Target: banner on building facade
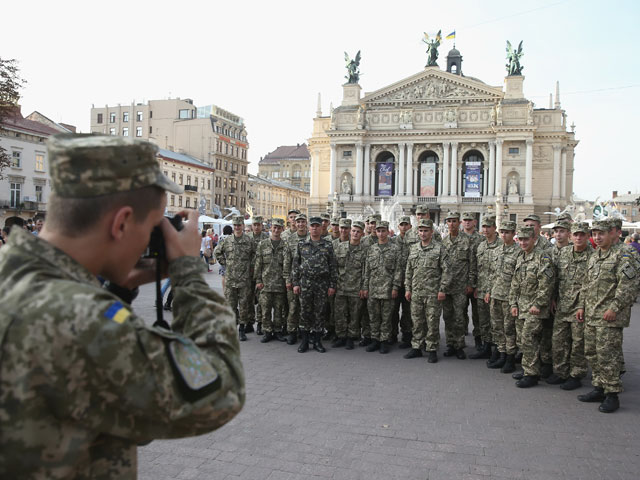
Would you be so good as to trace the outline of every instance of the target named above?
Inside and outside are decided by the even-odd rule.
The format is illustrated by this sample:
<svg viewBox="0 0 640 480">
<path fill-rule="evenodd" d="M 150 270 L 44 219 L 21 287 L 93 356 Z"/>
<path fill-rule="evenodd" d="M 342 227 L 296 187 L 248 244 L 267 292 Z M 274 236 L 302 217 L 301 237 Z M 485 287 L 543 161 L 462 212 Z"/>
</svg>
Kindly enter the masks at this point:
<svg viewBox="0 0 640 480">
<path fill-rule="evenodd" d="M 481 176 L 482 162 L 466 162 L 465 186 L 464 197 L 481 197 L 481 186 L 482 178 Z"/>
<path fill-rule="evenodd" d="M 436 196 L 435 184 L 436 178 L 436 164 L 431 162 L 422 162 L 420 168 L 420 197 L 432 197 Z"/>
<path fill-rule="evenodd" d="M 393 179 L 394 163 L 392 162 L 388 163 L 382 162 L 377 164 L 378 190 L 378 196 L 393 196 Z"/>
</svg>

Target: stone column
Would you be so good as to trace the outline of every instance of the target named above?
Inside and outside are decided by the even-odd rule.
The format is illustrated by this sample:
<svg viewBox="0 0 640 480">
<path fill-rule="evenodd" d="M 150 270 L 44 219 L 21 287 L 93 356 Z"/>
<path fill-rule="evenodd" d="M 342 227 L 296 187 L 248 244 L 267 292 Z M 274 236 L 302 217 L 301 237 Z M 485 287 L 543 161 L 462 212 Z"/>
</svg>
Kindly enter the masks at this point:
<svg viewBox="0 0 640 480">
<path fill-rule="evenodd" d="M 399 173 L 397 185 L 398 185 L 398 189 L 396 190 L 396 194 L 401 196 L 405 196 L 405 143 L 399 143 L 398 145 L 399 153 L 399 157 L 398 161 L 399 167 Z"/>
<path fill-rule="evenodd" d="M 450 168 L 449 170 L 450 165 L 449 160 L 449 150 L 450 142 L 443 142 L 443 149 L 444 153 L 443 158 L 443 186 L 442 190 L 441 195 L 445 196 L 449 196 L 449 174 Z"/>
<path fill-rule="evenodd" d="M 406 160 L 407 166 L 407 178 L 406 193 L 409 197 L 414 195 L 414 185 L 415 183 L 413 174 L 414 170 L 413 163 L 413 143 L 407 143 L 407 156 Z"/>
<path fill-rule="evenodd" d="M 526 139 L 526 152 L 525 175 L 525 196 L 532 196 L 532 186 L 533 154 L 533 139 Z"/>
<path fill-rule="evenodd" d="M 355 190 L 355 194 L 359 196 L 362 194 L 362 188 L 363 166 L 362 143 L 356 143 L 356 161 Z"/>
<path fill-rule="evenodd" d="M 495 162 L 495 152 L 496 142 L 492 140 L 488 142 L 489 146 L 489 169 L 488 190 L 488 194 L 491 196 L 495 195 L 495 171 L 496 167 Z"/>
<path fill-rule="evenodd" d="M 485 162 L 485 165 L 483 171 L 483 184 L 482 197 L 487 196 L 488 178 L 488 168 Z"/>
<path fill-rule="evenodd" d="M 367 143 L 364 147 L 364 155 L 363 178 L 364 181 L 363 192 L 364 195 L 371 195 L 370 184 L 370 150 L 371 146 Z"/>
<path fill-rule="evenodd" d="M 459 177 L 457 161 L 457 150 L 458 142 L 451 142 L 451 175 L 450 196 L 457 196 L 459 192 L 458 193 Z"/>
<path fill-rule="evenodd" d="M 503 145 L 503 139 L 496 139 L 496 158 L 495 181 L 495 195 L 503 195 L 502 186 L 503 182 L 502 173 Z"/>
<path fill-rule="evenodd" d="M 369 174 L 370 178 L 370 186 L 371 192 L 370 190 L 370 195 L 375 196 L 375 163 L 370 170 Z"/>
<path fill-rule="evenodd" d="M 437 195 L 435 196 L 442 195 L 443 187 L 443 162 L 441 162 L 438 166 L 438 184 Z"/>
<path fill-rule="evenodd" d="M 566 174 L 567 168 L 567 153 L 566 149 L 563 149 L 561 155 L 561 166 L 560 179 L 561 185 L 560 194 L 560 198 L 566 198 L 566 178 L 567 172 Z"/>
<path fill-rule="evenodd" d="M 552 198 L 556 199 L 559 197 L 560 187 L 560 173 L 561 151 L 561 146 L 557 145 L 553 145 L 553 171 L 552 194 Z"/>
<path fill-rule="evenodd" d="M 336 147 L 333 143 L 331 146 L 330 163 L 330 187 L 329 196 L 333 196 L 336 191 Z"/>
</svg>

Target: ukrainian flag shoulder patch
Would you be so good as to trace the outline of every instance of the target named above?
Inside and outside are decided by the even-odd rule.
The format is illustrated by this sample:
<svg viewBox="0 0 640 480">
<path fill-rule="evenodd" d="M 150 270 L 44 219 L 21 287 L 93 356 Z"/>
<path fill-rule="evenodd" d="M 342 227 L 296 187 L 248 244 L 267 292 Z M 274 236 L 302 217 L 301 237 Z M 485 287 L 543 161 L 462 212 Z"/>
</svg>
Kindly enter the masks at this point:
<svg viewBox="0 0 640 480">
<path fill-rule="evenodd" d="M 113 303 L 107 310 L 104 315 L 107 318 L 121 325 L 131 314 L 129 310 L 123 306 L 121 302 L 118 301 Z"/>
</svg>

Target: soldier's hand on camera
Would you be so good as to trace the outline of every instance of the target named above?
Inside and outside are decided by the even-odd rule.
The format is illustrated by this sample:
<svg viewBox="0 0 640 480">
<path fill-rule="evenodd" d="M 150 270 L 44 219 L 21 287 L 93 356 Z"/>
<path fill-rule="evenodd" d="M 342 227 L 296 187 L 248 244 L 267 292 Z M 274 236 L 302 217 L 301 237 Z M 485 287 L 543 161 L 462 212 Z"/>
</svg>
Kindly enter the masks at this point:
<svg viewBox="0 0 640 480">
<path fill-rule="evenodd" d="M 603 319 L 608 322 L 614 322 L 616 319 L 616 312 L 610 309 L 607 309 L 604 314 Z"/>
<path fill-rule="evenodd" d="M 182 217 L 187 220 L 182 230 L 178 231 L 173 227 L 167 218 L 163 218 L 161 225 L 166 247 L 167 260 L 170 262 L 178 258 L 185 256 L 192 256 L 199 257 L 201 237 L 198 233 L 198 212 L 194 210 L 178 212 Z"/>
<path fill-rule="evenodd" d="M 156 273 L 156 263 L 155 259 L 147 258 L 143 258 L 138 261 L 134 267 L 129 273 L 127 279 L 120 286 L 130 290 L 132 290 L 144 284 L 150 283 L 155 281 Z M 166 265 L 161 268 L 163 277 L 167 277 Z"/>
</svg>

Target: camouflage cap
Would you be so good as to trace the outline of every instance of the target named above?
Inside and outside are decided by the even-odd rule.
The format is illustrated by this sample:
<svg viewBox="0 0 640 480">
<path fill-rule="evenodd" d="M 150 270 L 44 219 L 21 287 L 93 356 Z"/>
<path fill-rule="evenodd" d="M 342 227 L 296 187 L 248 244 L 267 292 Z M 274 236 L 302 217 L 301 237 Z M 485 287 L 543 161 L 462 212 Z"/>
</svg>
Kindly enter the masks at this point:
<svg viewBox="0 0 640 480">
<path fill-rule="evenodd" d="M 353 227 L 357 227 L 363 230 L 364 230 L 365 226 L 364 222 L 357 220 L 356 220 L 352 222 L 351 226 Z"/>
<path fill-rule="evenodd" d="M 377 223 L 378 221 L 374 215 L 369 215 L 367 218 L 367 222 L 370 223 Z"/>
<path fill-rule="evenodd" d="M 433 228 L 433 221 L 430 219 L 420 219 L 418 222 L 418 228 Z"/>
<path fill-rule="evenodd" d="M 300 214 L 301 212 L 297 209 L 290 209 L 287 213 L 287 215 L 289 215 L 293 213 L 296 214 Z"/>
<path fill-rule="evenodd" d="M 571 225 L 571 233 L 575 233 L 580 232 L 587 234 L 589 234 L 590 230 L 589 224 L 586 222 L 576 222 Z"/>
<path fill-rule="evenodd" d="M 623 221 L 621 218 L 617 218 L 616 217 L 612 218 L 608 218 L 607 221 L 608 221 L 612 228 L 621 229 L 622 229 Z"/>
<path fill-rule="evenodd" d="M 427 214 L 429 213 L 429 209 L 428 206 L 424 205 L 418 205 L 416 208 L 416 214 Z"/>
<path fill-rule="evenodd" d="M 571 230 L 571 225 L 569 222 L 565 221 L 557 221 L 552 228 L 554 229 L 559 228 L 563 228 L 567 230 Z"/>
<path fill-rule="evenodd" d="M 352 223 L 351 219 L 347 218 L 341 218 L 338 223 L 339 227 L 351 228 Z"/>
<path fill-rule="evenodd" d="M 500 222 L 500 230 L 503 231 L 515 231 L 516 229 L 516 222 L 509 220 L 505 220 Z"/>
<path fill-rule="evenodd" d="M 450 211 L 451 212 L 448 212 L 445 218 L 445 221 L 451 219 L 460 219 L 460 215 L 458 212 L 454 212 Z"/>
<path fill-rule="evenodd" d="M 402 216 L 399 218 L 398 225 L 405 223 L 411 224 L 411 220 L 409 216 Z"/>
<path fill-rule="evenodd" d="M 534 237 L 534 231 L 533 227 L 527 226 L 522 226 L 518 228 L 517 233 L 518 238 L 530 238 Z"/>
<path fill-rule="evenodd" d="M 254 224 L 263 223 L 263 217 L 261 216 L 254 216 L 252 219 L 252 223 Z"/>
<path fill-rule="evenodd" d="M 461 219 L 464 220 L 475 220 L 475 214 L 472 212 L 463 212 L 461 216 Z"/>
<path fill-rule="evenodd" d="M 154 144 L 125 137 L 84 134 L 63 134 L 51 137 L 47 144 L 50 166 L 52 189 L 58 196 L 66 198 L 86 198 L 131 191 L 150 186 L 156 186 L 171 193 L 184 194 L 184 189 L 173 182 L 163 174 L 156 158 L 157 148 Z"/>
<path fill-rule="evenodd" d="M 539 216 L 533 213 L 526 216 L 523 221 L 532 220 L 540 223 L 541 221 Z"/>
<path fill-rule="evenodd" d="M 312 216 L 314 217 L 310 217 L 309 222 L 310 225 L 316 224 L 321 225 L 323 221 L 323 218 L 320 216 Z"/>
<path fill-rule="evenodd" d="M 482 220 L 481 225 L 481 226 L 494 227 L 496 226 L 496 218 L 492 216 L 485 215 Z"/>
<path fill-rule="evenodd" d="M 279 226 L 284 228 L 284 220 L 280 218 L 273 218 L 271 221 L 272 226 Z"/>
<path fill-rule="evenodd" d="M 295 221 L 302 220 L 307 220 L 307 216 L 304 214 L 303 213 L 299 213 L 295 218 Z"/>
<path fill-rule="evenodd" d="M 375 220 L 379 222 L 380 220 L 381 222 L 382 218 L 381 214 L 377 213 L 379 214 L 373 214 L 372 216 Z"/>
<path fill-rule="evenodd" d="M 594 221 L 592 224 L 591 230 L 603 231 L 607 232 L 611 230 L 611 224 L 609 221 L 605 220 L 602 220 L 598 221 Z"/>
<path fill-rule="evenodd" d="M 329 220 L 330 222 L 331 216 L 327 213 L 320 213 L 319 218 L 320 216 L 321 220 Z"/>
<path fill-rule="evenodd" d="M 340 221 L 340 217 L 333 217 L 331 220 L 331 225 L 339 225 Z"/>
<path fill-rule="evenodd" d="M 381 220 L 381 221 L 378 222 L 376 226 L 376 230 L 379 229 L 388 229 L 389 227 L 389 223 L 390 222 Z"/>
<path fill-rule="evenodd" d="M 232 219 L 232 224 L 235 225 L 244 225 L 244 217 L 240 216 L 234 216 Z"/>
<path fill-rule="evenodd" d="M 572 222 L 573 220 L 571 214 L 567 212 L 565 212 L 558 215 L 557 220 L 560 221 L 565 221 Z"/>
</svg>

